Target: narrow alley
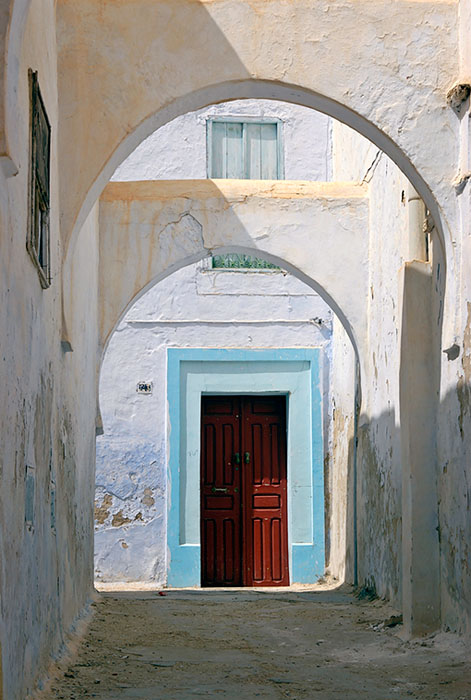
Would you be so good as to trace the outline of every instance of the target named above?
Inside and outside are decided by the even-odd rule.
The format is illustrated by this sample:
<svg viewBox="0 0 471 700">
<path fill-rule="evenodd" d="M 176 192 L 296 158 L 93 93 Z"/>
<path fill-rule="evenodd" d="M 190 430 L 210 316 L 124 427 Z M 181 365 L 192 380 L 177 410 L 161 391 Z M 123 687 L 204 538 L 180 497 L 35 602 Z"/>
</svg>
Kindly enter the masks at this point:
<svg viewBox="0 0 471 700">
<path fill-rule="evenodd" d="M 471 0 L 0 0 L 0 700 L 183 700 L 191 698 L 330 700 L 471 700 Z"/>
<path fill-rule="evenodd" d="M 458 644 L 442 633 L 416 642 L 402 642 L 398 613 L 380 600 L 358 599 L 347 586 L 336 590 L 321 584 L 316 586 L 295 586 L 285 590 L 195 589 L 166 590 L 164 596 L 157 591 L 125 591 L 100 593 L 88 631 L 75 657 L 63 667 L 45 698 L 49 700 L 94 697 L 103 700 L 145 699 L 158 700 L 183 700 L 194 696 L 251 699 L 291 698 L 405 700 L 410 698 L 450 700 L 470 700 L 471 682 L 464 644 Z"/>
</svg>

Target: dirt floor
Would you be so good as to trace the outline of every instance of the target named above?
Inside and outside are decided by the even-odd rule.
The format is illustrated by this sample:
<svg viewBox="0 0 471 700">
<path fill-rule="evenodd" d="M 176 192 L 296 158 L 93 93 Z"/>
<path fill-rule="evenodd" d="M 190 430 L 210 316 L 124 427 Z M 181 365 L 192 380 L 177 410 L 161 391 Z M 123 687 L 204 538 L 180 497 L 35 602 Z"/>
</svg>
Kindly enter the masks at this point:
<svg viewBox="0 0 471 700">
<path fill-rule="evenodd" d="M 441 700 L 471 700 L 471 665 L 464 644 L 451 635 L 441 634 L 423 641 L 405 642 L 400 639 L 401 628 L 394 611 L 382 602 L 360 600 L 347 590 L 330 590 L 326 587 L 299 587 L 280 590 L 256 589 L 168 590 L 162 596 L 156 591 L 102 592 L 87 633 L 79 649 L 78 656 L 53 684 L 49 699 L 98 698 L 102 700 L 149 699 L 156 700 L 182 700 L 199 696 L 242 699 L 309 698 L 324 700 L 401 700 L 437 698 Z"/>
</svg>

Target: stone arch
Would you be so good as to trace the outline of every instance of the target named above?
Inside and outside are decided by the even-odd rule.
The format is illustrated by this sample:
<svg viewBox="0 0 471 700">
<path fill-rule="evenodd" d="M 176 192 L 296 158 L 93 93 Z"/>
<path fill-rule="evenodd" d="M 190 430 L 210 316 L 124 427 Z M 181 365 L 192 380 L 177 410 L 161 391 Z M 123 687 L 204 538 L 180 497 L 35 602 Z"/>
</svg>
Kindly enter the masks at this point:
<svg viewBox="0 0 471 700">
<path fill-rule="evenodd" d="M 240 246 L 225 246 L 215 247 L 211 252 L 218 254 L 234 253 L 260 257 L 280 267 L 312 289 L 323 299 L 339 318 L 351 342 L 356 357 L 359 362 L 360 356 L 357 340 L 355 334 L 349 321 L 342 310 L 326 289 L 319 284 L 315 279 L 309 277 L 304 273 L 285 260 L 263 250 L 259 249 Z M 146 294 L 151 288 L 182 268 L 200 261 L 209 255 L 207 249 L 193 255 L 183 258 L 147 283 L 125 306 L 103 344 L 100 355 L 100 370 L 111 338 L 114 332 L 128 312 L 140 298 Z"/>
<path fill-rule="evenodd" d="M 189 180 L 173 181 L 109 183 L 100 201 L 99 222 L 100 253 L 99 342 L 101 353 L 105 350 L 111 334 L 131 305 L 152 286 L 176 270 L 217 250 L 257 254 L 279 265 L 317 291 L 338 316 L 352 342 L 359 362 L 366 351 L 368 278 L 369 206 L 367 188 L 355 184 L 311 183 L 293 198 L 283 183 L 264 185 L 257 181 L 238 183 L 234 181 Z M 324 256 L 305 256 L 307 246 L 324 251 Z M 350 294 L 353 283 L 357 294 Z M 339 267 L 347 271 L 338 275 Z"/>
<path fill-rule="evenodd" d="M 262 97 L 294 102 L 322 111 L 338 118 L 361 133 L 367 131 L 375 136 L 371 140 L 389 155 L 401 168 L 411 181 L 429 209 L 435 217 L 435 223 L 444 263 L 445 259 L 453 265 L 453 257 L 447 254 L 450 249 L 448 235 L 444 235 L 444 226 L 439 205 L 432 190 L 418 173 L 411 160 L 407 158 L 397 144 L 380 130 L 365 119 L 345 106 L 306 90 L 290 86 L 291 93 L 283 92 L 282 98 L 279 91 L 280 85 L 265 81 L 250 80 L 235 84 L 242 87 L 239 94 L 233 84 L 226 84 L 227 93 L 220 94 L 217 100 L 209 89 L 198 94 L 202 101 L 195 105 L 190 100 L 196 93 L 186 97 L 190 101 L 180 105 L 181 113 L 202 107 L 211 103 L 246 97 Z M 111 172 L 127 154 L 126 149 L 130 152 L 137 143 L 132 144 L 125 139 L 122 143 L 122 150 L 116 160 L 110 167 Z M 155 115 L 141 125 L 145 133 L 152 133 L 156 126 Z M 166 110 L 166 117 L 162 120 L 162 124 L 174 116 L 178 116 L 178 109 L 174 113 L 169 106 Z M 235 249 L 228 245 L 202 247 L 207 250 L 224 249 Z M 190 256 L 186 259 L 190 262 L 202 256 L 202 251 L 194 252 L 195 258 Z M 439 283 L 441 293 L 443 296 L 445 276 L 443 274 Z M 273 255 L 273 260 L 286 260 L 283 256 Z M 138 142 L 144 137 L 142 132 L 140 136 L 132 135 L 130 139 L 136 137 Z M 238 249 L 242 251 L 251 249 L 242 245 Z M 90 199 L 89 206 L 93 205 L 95 194 Z M 98 194 L 104 183 L 100 183 L 97 187 Z M 222 85 L 216 85 L 212 89 L 219 90 Z M 281 85 L 282 91 L 289 88 L 285 85 Z M 263 91 L 259 86 L 264 86 L 267 91 Z M 293 263 L 293 269 L 300 269 Z M 362 352 L 357 353 L 361 360 Z M 135 300 L 135 295 L 128 298 Z M 135 294 L 141 293 L 139 288 Z M 156 276 L 153 281 L 159 281 Z M 173 110 L 176 103 L 172 103 Z M 301 92 L 305 97 L 300 97 Z M 157 116 L 162 118 L 162 113 Z M 169 267 L 169 271 L 174 271 Z"/>
<path fill-rule="evenodd" d="M 186 479 L 179 479 L 174 475 L 168 477 L 167 486 L 169 496 L 168 511 L 165 508 L 158 513 L 166 513 L 169 520 L 167 531 L 166 549 L 169 553 L 167 563 L 167 574 L 169 577 L 168 581 L 170 586 L 185 585 L 199 585 L 199 580 L 182 582 L 182 580 L 177 581 L 175 577 L 182 570 L 182 566 L 178 565 L 177 562 L 182 555 L 182 549 L 175 545 L 175 540 L 174 536 L 175 528 L 170 524 L 176 525 L 174 504 L 179 500 L 177 496 L 181 489 L 189 489 L 189 493 L 194 493 L 193 484 L 188 488 Z M 337 305 L 322 287 L 315 280 L 310 278 L 305 274 L 291 264 L 273 254 L 266 252 L 261 248 L 228 245 L 211 248 L 211 252 L 215 254 L 236 253 L 249 255 L 262 258 L 279 266 L 301 281 L 308 287 L 315 290 L 326 301 L 334 306 L 334 311 L 337 311 Z M 109 368 L 113 366 L 113 361 L 108 355 L 108 372 L 105 369 L 105 379 L 100 384 L 98 395 L 98 400 L 103 412 L 103 416 L 104 424 L 100 425 L 98 434 L 104 434 L 105 438 L 99 438 L 97 450 L 97 465 L 103 462 L 103 455 L 109 454 L 111 446 L 115 440 L 118 445 L 122 435 L 118 439 L 119 428 L 114 428 L 111 416 L 113 412 L 110 408 L 110 389 L 109 380 L 106 376 L 109 371 Z M 168 362 L 168 369 L 162 357 L 157 358 L 154 354 L 152 357 L 152 363 L 164 368 L 167 378 L 167 386 L 163 383 L 155 376 L 151 375 L 154 388 L 153 394 L 162 394 L 165 398 L 162 407 L 159 403 L 159 414 L 165 416 L 165 421 L 169 421 L 170 429 L 169 434 L 175 435 L 180 434 L 180 429 L 176 429 L 176 423 L 170 421 L 175 419 L 174 407 L 175 405 L 175 397 L 179 395 L 178 388 L 171 391 L 170 387 L 179 386 L 178 383 L 170 381 L 170 376 L 173 376 L 173 370 L 174 362 L 169 355 Z M 315 545 L 321 553 L 318 557 L 315 562 L 319 569 L 313 568 L 313 578 L 309 581 L 314 581 L 315 577 L 324 573 L 324 535 L 323 524 L 327 513 L 324 497 L 324 488 L 317 484 L 316 494 L 314 498 L 315 505 L 310 504 L 310 511 L 317 515 L 312 519 L 317 521 L 317 526 L 314 530 L 314 524 L 310 525 L 315 533 L 315 543 L 311 544 L 313 550 Z M 165 281 L 169 277 L 183 268 L 192 265 L 208 255 L 207 249 L 203 249 L 198 253 L 183 256 L 155 278 L 150 279 L 148 283 L 129 301 L 115 325 L 116 328 L 125 315 L 135 304 L 144 295 L 155 285 Z M 307 357 L 321 357 L 322 351 L 319 346 L 319 338 L 311 343 L 312 349 L 307 342 L 306 347 L 287 350 L 286 347 L 292 348 L 296 346 L 285 345 L 281 341 L 279 348 L 273 349 L 265 347 L 260 348 L 257 343 L 254 345 L 255 355 L 259 350 L 259 354 L 271 355 L 270 359 L 277 360 L 291 360 L 295 354 L 299 360 L 299 356 L 295 353 L 299 352 L 304 360 Z M 234 354 L 248 352 L 250 353 L 250 347 L 246 347 L 244 342 L 240 342 L 238 348 L 233 348 L 222 343 L 221 349 L 217 350 L 211 343 L 207 346 L 202 342 L 203 353 L 209 351 L 214 357 L 214 353 L 220 353 L 220 355 L 232 354 L 232 359 L 234 359 Z M 165 454 L 164 469 L 164 474 L 169 473 L 175 460 L 174 454 L 180 453 L 174 442 L 175 438 L 171 437 L 173 442 L 166 441 L 166 451 L 163 453 L 159 451 L 159 455 Z M 312 465 L 312 469 L 316 468 L 318 474 L 320 469 L 323 474 L 325 452 L 323 452 L 321 447 L 313 449 L 312 460 L 307 462 Z M 118 343 L 110 348 L 110 356 L 116 358 L 116 349 L 121 343 L 121 348 L 126 344 L 126 340 L 121 332 L 126 324 L 120 327 L 113 342 Z M 185 340 L 182 346 L 186 349 L 182 350 L 174 338 L 169 344 L 170 353 L 179 353 L 192 352 L 194 348 L 189 348 L 185 346 Z M 108 348 L 109 341 L 114 334 L 114 328 L 110 334 L 105 344 L 100 358 L 101 362 L 100 375 Z M 322 434 L 322 424 L 313 418 L 312 428 L 313 434 L 318 435 Z M 110 464 L 114 464 L 113 470 L 117 468 L 126 471 L 127 467 L 123 464 L 122 466 L 119 459 L 114 462 L 110 459 Z M 129 368 L 133 365 L 131 358 L 132 352 L 124 352 L 122 358 L 125 362 L 130 361 Z M 316 374 L 317 369 L 312 375 L 312 378 L 317 377 L 316 381 L 311 380 L 311 386 L 318 387 L 320 376 Z M 96 479 L 101 489 L 106 480 L 102 478 L 102 472 L 98 471 L 100 477 Z M 180 466 L 179 471 L 184 469 L 182 460 L 185 460 L 185 452 L 181 458 L 176 460 Z M 95 541 L 96 550 L 99 554 L 102 552 L 103 542 L 98 543 Z M 352 342 L 354 355 L 358 358 L 358 349 L 353 338 Z M 129 432 L 129 435 L 140 435 L 135 425 Z M 290 552 L 291 552 L 293 543 L 299 541 L 295 538 L 290 536 L 289 543 Z M 190 556 L 190 561 L 194 563 L 194 548 L 188 553 Z M 135 311 L 129 315 L 132 318 L 143 318 Z M 299 407 L 299 403 L 290 403 L 293 409 L 293 415 L 296 415 L 295 405 Z M 194 572 L 195 567 L 191 566 L 189 568 L 183 567 L 183 570 Z M 297 570 L 295 564 L 290 564 L 290 572 Z M 304 435 L 309 434 L 308 442 L 312 440 L 311 433 L 305 430 Z M 135 358 L 140 358 L 141 347 L 135 354 Z M 343 526 L 338 518 L 335 522 L 337 527 Z M 143 371 L 142 366 L 139 370 L 143 375 L 147 373 L 148 368 Z M 164 434 L 162 428 L 159 423 L 159 431 L 158 435 Z M 338 310 L 348 325 L 348 322 L 341 310 Z M 191 236 L 191 232 L 187 229 L 186 234 L 189 239 Z M 292 548 L 294 549 L 304 546 L 299 543 Z M 132 536 L 128 532 L 127 542 L 129 543 Z M 153 307 L 155 310 L 159 309 L 159 305 L 154 303 Z M 291 470 L 293 467 L 294 460 L 290 458 Z M 280 280 L 284 275 L 280 274 L 275 276 Z M 293 431 L 293 423 L 291 423 L 288 430 Z M 305 454 L 309 454 L 309 445 L 307 445 Z M 279 391 L 283 391 L 283 385 L 277 388 Z M 327 404 L 322 404 L 327 412 L 328 410 Z M 100 566 L 97 570 L 99 570 L 103 576 L 103 570 Z M 256 317 L 259 318 L 266 318 L 263 314 Z M 118 562 L 116 564 L 116 570 L 120 570 Z M 297 581 L 302 579 L 292 578 L 291 581 Z M 168 288 L 165 288 L 166 296 L 168 296 Z M 133 449 L 132 444 L 125 449 Z M 322 389 L 319 389 L 319 401 L 321 394 Z M 195 405 L 195 401 L 191 400 L 190 404 Z M 244 287 L 244 280 L 241 284 L 241 289 Z M 113 387 L 117 388 L 117 384 L 112 383 Z M 99 446 L 102 439 L 106 441 Z M 317 396 L 316 389 L 314 389 L 314 395 Z M 155 412 L 156 406 L 154 405 L 152 410 Z M 278 281 L 279 286 L 284 283 Z M 320 369 L 321 365 L 314 365 Z M 245 393 L 252 393 L 250 389 Z M 260 385 L 257 391 L 261 392 Z M 122 423 L 127 425 L 127 420 Z M 173 565 L 170 569 L 170 561 Z M 127 373 L 129 378 L 130 370 Z M 322 530 L 319 524 L 322 523 Z M 353 556 L 351 553 L 346 556 Z M 140 326 L 140 321 L 136 323 Z M 186 359 L 190 359 L 187 354 Z M 298 516 L 298 520 L 303 516 Z M 295 391 L 296 396 L 299 392 Z M 276 324 L 277 320 L 272 322 Z M 305 518 L 303 522 L 308 521 Z M 283 317 L 282 315 L 275 318 Z M 171 492 L 172 498 L 169 497 Z M 191 317 L 191 313 L 187 317 Z M 216 318 L 220 318 L 219 314 Z M 115 449 L 119 450 L 119 446 Z M 323 449 L 327 450 L 327 446 Z M 107 573 L 115 573 L 110 571 Z M 140 420 L 143 420 L 142 415 Z M 120 466 L 116 467 L 118 463 Z"/>
<path fill-rule="evenodd" d="M 458 119 L 446 106 L 446 93 L 456 80 L 454 54 L 457 39 L 457 6 L 450 3 L 401 3 L 400 8 L 373 3 L 361 9 L 361 23 L 355 1 L 328 8 L 306 0 L 294 4 L 281 1 L 232 3 L 228 0 L 168 1 L 137 0 L 130 7 L 118 2 L 97 6 L 93 0 L 58 0 L 57 11 L 61 29 L 59 44 L 60 113 L 66 116 L 60 127 L 61 170 L 74 173 L 74 188 L 69 188 L 65 178 L 61 196 L 64 251 L 69 247 L 116 166 L 151 132 L 174 117 L 225 100 L 262 97 L 292 102 L 325 112 L 361 133 L 389 156 L 407 176 L 435 218 L 438 238 L 445 244 L 448 263 L 453 268 L 451 235 L 458 214 L 449 191 L 455 172 Z M 101 46 L 98 70 L 89 70 L 90 61 L 98 65 L 95 46 Z M 352 53 L 351 26 L 356 27 L 356 40 Z M 92 117 L 93 129 L 82 128 Z M 430 47 L 440 45 L 441 52 L 431 52 Z M 423 133 L 435 135 L 433 139 L 422 139 Z M 417 29 L 411 42 L 411 29 Z"/>
<path fill-rule="evenodd" d="M 90 187 L 77 213 L 69 243 L 73 248 L 73 243 L 89 213 L 116 169 L 133 151 L 146 138 L 163 125 L 188 112 L 202 109 L 212 104 L 243 99 L 269 99 L 291 103 L 321 112 L 343 123 L 356 131 L 382 150 L 401 170 L 415 188 L 433 217 L 439 240 L 446 258 L 451 251 L 448 232 L 440 212 L 440 207 L 430 187 L 401 147 L 376 124 L 349 107 L 326 96 L 300 86 L 266 80 L 249 79 L 234 82 L 218 83 L 184 95 L 176 99 L 155 113 L 145 117 L 117 146 Z"/>
<path fill-rule="evenodd" d="M 175 118 L 188 112 L 202 109 L 212 104 L 240 99 L 268 99 L 284 101 L 317 110 L 349 126 L 381 149 L 400 169 L 409 180 L 430 212 L 439 249 L 436 256 L 440 258 L 441 274 L 437 281 L 442 307 L 441 320 L 444 347 L 455 342 L 455 330 L 459 306 L 456 302 L 456 291 L 453 284 L 449 284 L 445 295 L 446 282 L 453 277 L 455 266 L 455 255 L 450 228 L 454 213 L 445 211 L 442 203 L 437 198 L 437 187 L 432 188 L 422 175 L 416 165 L 397 141 L 393 139 L 372 120 L 354 110 L 346 103 L 341 102 L 302 86 L 275 81 L 251 78 L 242 80 L 216 83 L 183 95 L 174 99 L 162 108 L 144 117 L 138 125 L 127 133 L 111 154 L 89 188 L 76 214 L 75 224 L 64 213 L 66 270 L 73 264 L 71 260 L 76 239 L 89 213 L 115 170 L 140 143 L 157 129 Z M 63 338 L 67 343 L 69 338 L 65 313 L 64 317 Z M 451 203 L 446 197 L 444 202 L 447 206 Z"/>
</svg>

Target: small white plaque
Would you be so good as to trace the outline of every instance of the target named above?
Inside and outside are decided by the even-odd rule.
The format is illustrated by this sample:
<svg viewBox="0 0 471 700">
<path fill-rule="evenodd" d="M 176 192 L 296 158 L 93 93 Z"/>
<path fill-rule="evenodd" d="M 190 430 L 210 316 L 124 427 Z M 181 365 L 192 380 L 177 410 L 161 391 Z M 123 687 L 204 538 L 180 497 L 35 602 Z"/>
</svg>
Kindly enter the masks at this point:
<svg viewBox="0 0 471 700">
<path fill-rule="evenodd" d="M 150 395 L 153 391 L 153 384 L 152 382 L 148 382 L 142 381 L 143 382 L 138 382 L 136 388 L 137 393 Z"/>
</svg>

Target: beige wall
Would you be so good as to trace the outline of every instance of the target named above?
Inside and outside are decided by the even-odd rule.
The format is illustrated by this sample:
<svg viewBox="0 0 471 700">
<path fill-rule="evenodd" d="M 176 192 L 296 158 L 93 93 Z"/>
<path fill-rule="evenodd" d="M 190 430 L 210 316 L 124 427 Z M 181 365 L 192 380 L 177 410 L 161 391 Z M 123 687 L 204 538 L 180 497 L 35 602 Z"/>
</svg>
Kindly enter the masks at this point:
<svg viewBox="0 0 471 700">
<path fill-rule="evenodd" d="M 355 582 L 355 544 L 354 540 L 355 528 L 355 419 L 356 359 L 352 344 L 338 318 L 334 317 L 333 324 L 330 384 L 331 415 L 330 438 L 326 452 L 325 475 L 328 486 L 326 490 L 327 558 L 327 571 L 340 581 Z"/>
<path fill-rule="evenodd" d="M 367 327 L 366 308 L 368 269 L 368 189 L 354 184 L 287 181 L 185 180 L 181 181 L 113 182 L 107 186 L 100 201 L 100 330 L 103 347 L 125 310 L 146 288 L 186 262 L 198 259 L 213 250 L 225 249 L 257 250 L 283 261 L 284 266 L 316 289 L 338 311 L 355 344 L 362 345 Z M 350 294 L 353 283 L 357 291 L 355 295 Z M 346 273 L 338 275 L 339 267 Z"/>
<path fill-rule="evenodd" d="M 58 0 L 60 61 L 61 166 L 74 172 L 75 186 L 62 188 L 63 234 L 67 241 L 121 161 L 151 132 L 177 115 L 215 102 L 244 97 L 274 98 L 297 102 L 325 111 L 355 127 L 389 153 L 411 178 L 439 222 L 439 206 L 443 213 L 443 226 L 453 228 L 457 220 L 454 200 L 449 199 L 449 183 L 455 175 L 458 125 L 452 112 L 446 108 L 446 93 L 456 77 L 457 7 L 456 2 L 368 1 L 361 4 L 361 22 L 357 0 L 329 6 L 315 0 L 297 0 L 296 4 L 282 0 L 243 2 L 239 0 L 144 0 L 98 4 L 93 0 Z M 444 240 L 451 246 L 448 229 Z M 351 26 L 356 26 L 353 46 Z M 93 128 L 86 127 L 93 114 Z M 433 140 L 421 137 L 433 133 Z"/>
</svg>

